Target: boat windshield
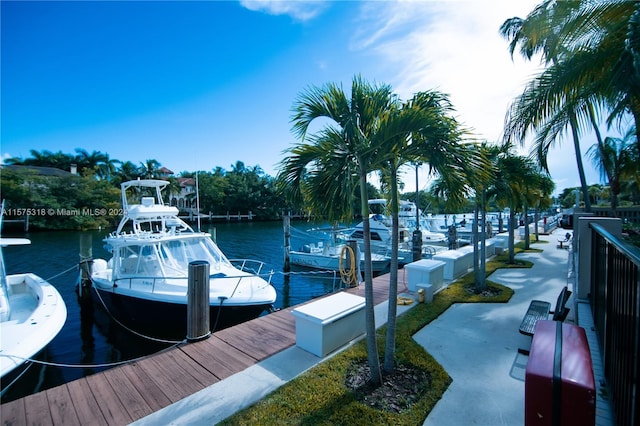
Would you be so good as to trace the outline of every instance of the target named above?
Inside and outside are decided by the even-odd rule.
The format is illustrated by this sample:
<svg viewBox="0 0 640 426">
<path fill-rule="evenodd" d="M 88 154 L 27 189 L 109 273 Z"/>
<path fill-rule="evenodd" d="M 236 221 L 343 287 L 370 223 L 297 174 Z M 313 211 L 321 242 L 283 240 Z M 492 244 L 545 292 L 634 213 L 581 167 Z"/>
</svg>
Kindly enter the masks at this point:
<svg viewBox="0 0 640 426">
<path fill-rule="evenodd" d="M 193 261 L 207 261 L 210 265 L 210 271 L 218 270 L 223 266 L 231 266 L 231 264 L 213 242 L 208 238 L 191 238 L 187 239 L 176 239 L 164 241 L 149 242 L 137 245 L 128 245 L 120 248 L 119 257 L 120 261 L 119 276 L 127 276 L 134 275 L 150 277 L 184 277 L 188 275 L 188 264 Z"/>
</svg>

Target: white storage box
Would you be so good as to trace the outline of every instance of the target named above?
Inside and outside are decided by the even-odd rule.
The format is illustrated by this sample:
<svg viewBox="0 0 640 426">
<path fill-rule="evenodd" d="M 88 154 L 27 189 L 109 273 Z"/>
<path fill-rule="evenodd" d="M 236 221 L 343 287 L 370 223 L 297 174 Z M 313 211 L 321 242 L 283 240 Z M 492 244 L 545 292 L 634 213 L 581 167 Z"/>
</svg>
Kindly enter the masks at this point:
<svg viewBox="0 0 640 426">
<path fill-rule="evenodd" d="M 333 351 L 365 333 L 365 301 L 363 297 L 341 292 L 307 304 L 293 310 L 292 313 L 295 317 L 296 331 L 296 345 L 301 348 L 319 357 L 323 357 Z"/>
<path fill-rule="evenodd" d="M 463 253 L 456 250 L 448 250 L 433 256 L 433 259 L 441 261 L 445 263 L 444 272 L 444 279 L 449 280 L 453 280 L 465 274 L 468 270 L 468 254 Z"/>
<path fill-rule="evenodd" d="M 460 268 L 464 268 L 468 269 L 472 267 L 473 267 L 473 254 L 474 250 L 473 245 L 468 245 L 457 249 L 457 251 L 463 254 L 463 255 L 460 259 L 461 264 Z"/>
<path fill-rule="evenodd" d="M 431 284 L 434 290 L 441 288 L 443 283 L 445 263 L 439 260 L 427 259 L 423 259 L 418 261 L 410 263 L 404 266 L 404 268 L 407 272 L 407 287 L 409 291 L 414 292 L 417 290 L 417 283 Z"/>
</svg>

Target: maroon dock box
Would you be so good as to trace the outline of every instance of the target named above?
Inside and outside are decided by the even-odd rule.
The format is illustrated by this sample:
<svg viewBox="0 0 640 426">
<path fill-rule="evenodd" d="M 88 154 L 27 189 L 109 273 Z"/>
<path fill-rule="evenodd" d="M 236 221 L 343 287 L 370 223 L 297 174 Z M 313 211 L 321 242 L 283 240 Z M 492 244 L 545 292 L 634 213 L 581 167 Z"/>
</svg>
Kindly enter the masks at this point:
<svg viewBox="0 0 640 426">
<path fill-rule="evenodd" d="M 595 383 L 589 347 L 584 329 L 574 325 L 548 320 L 542 320 L 537 322 L 526 369 L 525 384 L 525 425 L 578 425 L 582 426 L 595 424 Z"/>
</svg>

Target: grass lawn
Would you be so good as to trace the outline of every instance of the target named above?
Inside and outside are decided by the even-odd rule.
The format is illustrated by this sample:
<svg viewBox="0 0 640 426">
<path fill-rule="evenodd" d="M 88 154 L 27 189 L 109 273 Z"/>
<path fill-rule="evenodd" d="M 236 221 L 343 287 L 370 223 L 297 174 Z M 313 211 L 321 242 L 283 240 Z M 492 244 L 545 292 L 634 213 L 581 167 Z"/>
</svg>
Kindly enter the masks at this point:
<svg viewBox="0 0 640 426">
<path fill-rule="evenodd" d="M 421 425 L 451 382 L 449 374 L 411 337 L 418 331 L 445 311 L 454 303 L 507 303 L 513 294 L 513 289 L 486 280 L 492 296 L 477 294 L 473 291 L 473 273 L 469 273 L 435 295 L 432 303 L 418 304 L 397 319 L 396 364 L 414 367 L 426 373 L 424 383 L 419 390 L 420 397 L 406 406 L 400 413 L 374 408 L 358 400 L 356 394 L 346 386 L 345 381 L 349 367 L 367 358 L 366 345 L 364 339 L 316 366 L 284 385 L 255 404 L 220 423 L 226 425 L 357 425 L 362 424 Z M 500 255 L 486 263 L 487 277 L 498 268 L 513 267 L 531 267 L 532 263 L 519 261 L 516 265 L 507 265 L 508 256 Z M 379 352 L 383 356 L 386 327 L 381 327 L 377 332 Z M 523 250 L 520 242 L 516 247 L 516 253 Z"/>
</svg>

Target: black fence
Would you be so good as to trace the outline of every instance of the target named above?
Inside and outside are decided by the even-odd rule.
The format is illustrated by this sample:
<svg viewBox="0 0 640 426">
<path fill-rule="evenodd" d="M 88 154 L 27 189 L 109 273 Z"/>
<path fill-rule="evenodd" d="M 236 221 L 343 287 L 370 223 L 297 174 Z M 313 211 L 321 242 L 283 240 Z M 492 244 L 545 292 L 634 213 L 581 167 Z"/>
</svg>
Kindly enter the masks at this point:
<svg viewBox="0 0 640 426">
<path fill-rule="evenodd" d="M 617 424 L 624 425 L 635 425 L 640 423 L 640 391 L 638 384 L 640 377 L 640 280 L 638 272 L 640 265 L 640 250 L 623 243 L 598 224 L 592 223 L 592 249 L 591 256 L 592 268 L 590 296 L 592 311 L 604 364 L 604 370 L 610 395 L 610 400 Z"/>
</svg>

